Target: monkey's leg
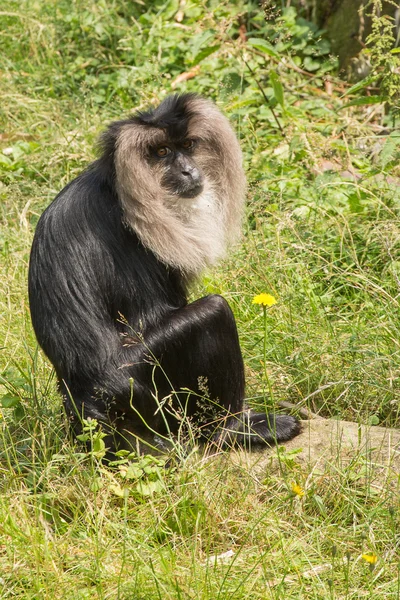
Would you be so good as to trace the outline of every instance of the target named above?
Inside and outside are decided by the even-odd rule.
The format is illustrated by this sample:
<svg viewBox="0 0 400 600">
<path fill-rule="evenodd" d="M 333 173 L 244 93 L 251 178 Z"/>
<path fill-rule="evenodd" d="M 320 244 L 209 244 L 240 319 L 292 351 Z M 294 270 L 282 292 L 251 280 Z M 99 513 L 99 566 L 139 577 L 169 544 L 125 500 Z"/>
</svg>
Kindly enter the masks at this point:
<svg viewBox="0 0 400 600">
<path fill-rule="evenodd" d="M 241 411 L 244 397 L 244 368 L 235 320 L 229 305 L 221 296 L 212 295 L 200 299 L 172 313 L 156 330 L 144 337 L 152 354 L 158 359 L 160 366 L 155 372 L 158 392 L 167 395 L 173 389 L 185 404 L 185 415 L 200 422 L 209 421 L 226 411 L 236 414 Z M 193 391 L 191 396 L 186 392 L 180 393 L 181 389 Z"/>
<path fill-rule="evenodd" d="M 62 385 L 67 413 L 71 416 L 71 425 L 79 432 L 82 418 L 94 418 L 102 424 L 105 431 L 111 432 L 106 445 L 111 448 L 130 446 L 124 443 L 123 438 L 129 439 L 129 432 L 144 438 L 153 433 L 164 435 L 177 432 L 182 425 L 193 424 L 197 434 L 211 436 L 221 423 L 225 423 L 229 415 L 240 414 L 243 406 L 244 390 L 244 369 L 235 320 L 229 305 L 221 296 L 211 294 L 179 309 L 171 310 L 166 317 L 131 343 L 118 348 L 118 354 L 106 364 L 90 393 L 83 393 L 67 383 Z"/>
<path fill-rule="evenodd" d="M 299 433 L 298 421 L 291 416 L 258 414 L 243 410 L 244 388 L 244 369 L 235 320 L 227 302 L 217 294 L 196 301 L 172 313 L 157 329 L 144 336 L 148 354 L 156 358 L 159 366 L 155 368 L 153 376 L 159 398 L 170 396 L 170 403 L 166 407 L 166 420 L 171 431 L 176 430 L 180 413 L 195 422 L 203 436 L 219 442 L 260 445 L 286 441 Z M 141 401 L 142 406 L 150 403 Z M 157 426 L 163 428 L 160 421 Z"/>
</svg>

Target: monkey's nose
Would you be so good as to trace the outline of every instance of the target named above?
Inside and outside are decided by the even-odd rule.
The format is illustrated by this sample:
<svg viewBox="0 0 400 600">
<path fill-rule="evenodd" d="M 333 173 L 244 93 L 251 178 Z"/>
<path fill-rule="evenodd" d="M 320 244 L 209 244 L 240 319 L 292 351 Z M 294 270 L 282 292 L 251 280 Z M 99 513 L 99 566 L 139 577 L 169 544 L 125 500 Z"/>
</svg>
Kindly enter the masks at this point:
<svg viewBox="0 0 400 600">
<path fill-rule="evenodd" d="M 196 182 L 200 180 L 200 173 L 198 169 L 194 167 L 186 167 L 186 168 L 182 170 L 182 175 L 187 178 L 192 180 L 192 181 Z"/>
</svg>

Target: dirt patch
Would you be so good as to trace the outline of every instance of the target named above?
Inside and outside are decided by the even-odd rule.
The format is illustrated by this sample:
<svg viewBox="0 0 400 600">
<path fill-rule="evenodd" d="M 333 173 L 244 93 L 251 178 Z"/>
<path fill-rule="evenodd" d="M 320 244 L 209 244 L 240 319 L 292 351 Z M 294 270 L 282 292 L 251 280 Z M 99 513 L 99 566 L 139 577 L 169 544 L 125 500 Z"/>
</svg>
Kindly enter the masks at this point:
<svg viewBox="0 0 400 600">
<path fill-rule="evenodd" d="M 353 461 L 355 456 L 363 456 L 370 461 L 382 466 L 390 466 L 400 471 L 400 430 L 374 426 L 366 426 L 351 422 L 335 420 L 318 420 L 302 421 L 303 430 L 300 435 L 284 445 L 287 450 L 298 448 L 302 448 L 302 452 L 298 456 L 299 460 L 312 466 L 316 464 L 322 465 L 327 462 L 331 462 L 340 456 L 343 462 Z"/>
<path fill-rule="evenodd" d="M 302 433 L 279 449 L 274 448 L 266 452 L 258 453 L 253 453 L 238 451 L 235 460 L 242 465 L 246 465 L 254 469 L 276 468 L 279 464 L 278 453 L 284 461 L 292 455 L 294 461 L 306 471 L 325 472 L 332 468 L 343 472 L 350 467 L 374 480 L 392 479 L 398 479 L 400 472 L 400 430 L 381 427 L 360 425 L 356 423 L 336 420 L 314 419 L 302 422 Z"/>
</svg>

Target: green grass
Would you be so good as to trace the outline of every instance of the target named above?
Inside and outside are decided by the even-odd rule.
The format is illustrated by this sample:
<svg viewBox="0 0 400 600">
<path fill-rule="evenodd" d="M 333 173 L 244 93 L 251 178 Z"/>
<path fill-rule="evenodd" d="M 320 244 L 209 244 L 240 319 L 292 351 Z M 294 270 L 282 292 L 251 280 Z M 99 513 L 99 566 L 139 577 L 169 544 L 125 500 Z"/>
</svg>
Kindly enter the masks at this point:
<svg viewBox="0 0 400 600">
<path fill-rule="evenodd" d="M 257 454 L 249 463 L 239 452 L 206 459 L 197 451 L 169 470 L 154 462 L 150 476 L 140 479 L 145 464 L 136 461 L 128 472 L 104 469 L 92 454 L 83 455 L 69 440 L 51 366 L 37 348 L 30 322 L 26 285 L 30 244 L 38 217 L 58 191 L 95 157 L 95 139 L 107 123 L 176 91 L 197 91 L 215 99 L 231 119 L 241 139 L 249 181 L 248 204 L 243 240 L 220 267 L 207 275 L 193 289 L 193 298 L 212 291 L 224 294 L 235 312 L 245 361 L 250 403 L 275 408 L 283 399 L 321 414 L 367 423 L 399 427 L 399 336 L 400 250 L 399 138 L 393 126 L 393 112 L 378 104 L 344 108 L 346 86 L 335 77 L 335 62 L 319 33 L 288 10 L 279 20 L 265 22 L 256 2 L 173 2 L 100 1 L 11 1 L 1 7 L 0 254 L 1 419 L 0 424 L 0 597 L 28 599 L 240 599 L 400 598 L 398 484 L 395 479 L 362 479 L 363 457 L 356 455 L 349 467 L 339 461 L 320 472 L 299 464 L 295 455 L 282 458 L 280 466 L 268 469 Z M 261 309 L 251 304 L 254 294 L 273 293 L 279 303 L 267 311 L 266 381 L 263 360 L 264 323 Z M 246 25 L 249 38 L 262 38 L 274 44 L 273 54 L 239 40 L 239 22 Z M 284 132 L 283 136 L 243 58 L 249 64 L 272 105 Z M 379 561 L 372 571 L 360 556 L 369 551 L 376 553 Z M 305 485 L 305 497 L 296 496 L 290 488 L 293 480 Z M 195 69 L 196 77 L 176 84 L 177 75 Z M 231 550 L 234 555 L 214 564 L 208 559 Z"/>
</svg>

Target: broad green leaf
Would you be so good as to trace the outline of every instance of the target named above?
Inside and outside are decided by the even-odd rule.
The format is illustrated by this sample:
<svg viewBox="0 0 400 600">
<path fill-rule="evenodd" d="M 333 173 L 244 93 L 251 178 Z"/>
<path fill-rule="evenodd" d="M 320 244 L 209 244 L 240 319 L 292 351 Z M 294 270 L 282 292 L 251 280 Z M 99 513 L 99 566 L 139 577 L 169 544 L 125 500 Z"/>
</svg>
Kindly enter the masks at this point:
<svg viewBox="0 0 400 600">
<path fill-rule="evenodd" d="M 256 100 L 253 98 L 247 98 L 249 99 L 240 100 L 232 103 L 229 107 L 231 111 L 235 111 L 236 110 L 244 107 L 248 107 L 256 104 Z"/>
<path fill-rule="evenodd" d="M 93 453 L 100 458 L 104 456 L 105 454 L 105 445 L 104 440 L 99 437 L 95 437 L 97 438 L 93 439 L 92 448 Z"/>
<path fill-rule="evenodd" d="M 372 75 L 367 76 L 367 77 L 350 87 L 342 96 L 343 97 L 350 94 L 354 93 L 366 87 L 372 83 L 373 83 L 376 78 L 376 76 Z"/>
<path fill-rule="evenodd" d="M 153 494 L 160 492 L 164 489 L 164 484 L 160 481 L 149 481 L 145 482 L 141 481 L 136 484 L 136 489 L 139 494 L 143 496 L 153 496 Z"/>
<path fill-rule="evenodd" d="M 0 406 L 3 408 L 13 408 L 19 405 L 20 404 L 20 400 L 18 397 L 8 393 L 3 396 L 0 400 Z"/>
<path fill-rule="evenodd" d="M 319 510 L 322 515 L 326 517 L 327 513 L 326 507 L 322 498 L 322 497 L 316 494 L 313 497 L 313 499 Z"/>
<path fill-rule="evenodd" d="M 229 93 L 240 88 L 240 87 L 242 83 L 242 78 L 237 72 L 231 71 L 233 72 L 229 72 L 224 75 L 222 80 L 223 86 L 223 90 L 227 93 Z"/>
<path fill-rule="evenodd" d="M 275 71 L 271 71 L 270 74 L 270 78 L 271 84 L 273 88 L 274 94 L 274 96 L 278 104 L 280 104 L 283 108 L 284 104 L 284 96 L 283 87 L 280 81 L 279 77 Z"/>
<path fill-rule="evenodd" d="M 195 57 L 192 63 L 192 67 L 198 64 L 207 57 L 218 50 L 219 49 L 221 45 L 219 43 L 218 45 L 207 47 L 202 49 Z"/>
<path fill-rule="evenodd" d="M 364 97 L 355 99 L 347 103 L 337 110 L 341 110 L 348 107 L 354 106 L 358 106 L 376 104 L 385 102 L 384 98 L 380 96 L 367 96 L 369 97 Z"/>
<path fill-rule="evenodd" d="M 126 469 L 125 476 L 128 480 L 129 479 L 135 480 L 140 478 L 143 474 L 143 470 L 135 464 L 129 464 L 128 468 Z"/>
<path fill-rule="evenodd" d="M 268 55 L 272 57 L 279 58 L 280 58 L 279 54 L 276 51 L 273 46 L 264 40 L 263 39 L 255 38 L 252 38 L 248 39 L 248 44 L 253 47 Z"/>
<path fill-rule="evenodd" d="M 216 32 L 212 29 L 209 29 L 205 31 L 192 37 L 190 44 L 190 49 L 193 56 L 197 56 L 201 49 L 209 47 L 215 39 Z"/>
<path fill-rule="evenodd" d="M 93 492 L 98 492 L 101 488 L 103 484 L 102 479 L 100 476 L 99 477 L 95 477 L 92 481 L 90 486 L 90 490 Z"/>
<path fill-rule="evenodd" d="M 309 56 L 305 56 L 304 60 L 303 61 L 303 65 L 304 69 L 310 72 L 313 72 L 318 70 L 320 66 L 320 62 L 316 60 L 314 60 Z"/>
<path fill-rule="evenodd" d="M 109 486 L 112 493 L 118 497 L 123 498 L 124 498 L 126 494 L 125 492 L 125 488 L 123 488 L 118 484 L 112 484 Z"/>
<path fill-rule="evenodd" d="M 0 153 L 0 166 L 2 166 L 6 168 L 12 166 L 13 162 L 9 157 L 4 155 Z"/>
<path fill-rule="evenodd" d="M 362 212 L 363 209 L 359 196 L 355 193 L 348 195 L 348 200 L 350 211 L 353 213 L 358 213 Z"/>
</svg>

